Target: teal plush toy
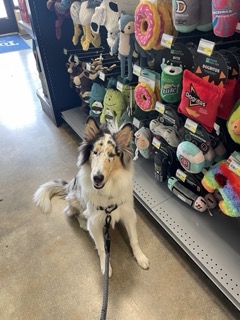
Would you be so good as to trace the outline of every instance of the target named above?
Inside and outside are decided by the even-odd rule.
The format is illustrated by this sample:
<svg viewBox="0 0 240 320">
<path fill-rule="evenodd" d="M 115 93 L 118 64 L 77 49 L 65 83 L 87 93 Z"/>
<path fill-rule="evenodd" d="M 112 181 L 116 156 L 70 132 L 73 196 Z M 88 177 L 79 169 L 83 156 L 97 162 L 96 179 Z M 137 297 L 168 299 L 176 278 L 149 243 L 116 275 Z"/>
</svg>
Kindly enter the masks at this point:
<svg viewBox="0 0 240 320">
<path fill-rule="evenodd" d="M 105 87 L 100 84 L 96 83 L 93 83 L 90 94 L 89 104 L 90 106 L 90 115 L 96 117 L 100 117 L 101 114 L 103 109 L 103 102 L 106 91 Z"/>
<path fill-rule="evenodd" d="M 100 117 L 100 122 L 103 124 L 107 122 L 110 122 L 116 119 L 119 126 L 121 121 L 121 117 L 126 108 L 126 103 L 123 94 L 119 91 L 115 89 L 110 88 L 108 89 L 107 89 L 104 97 L 103 104 L 104 105 L 102 113 Z"/>
<path fill-rule="evenodd" d="M 128 73 L 127 78 L 130 82 L 132 79 L 133 75 L 132 60 L 133 56 L 137 57 L 137 54 L 135 50 L 135 45 L 134 24 L 134 20 L 133 16 L 129 15 L 123 15 L 123 13 L 119 19 L 119 29 L 120 31 L 119 36 L 112 48 L 112 54 L 116 54 L 118 51 L 121 65 L 121 78 L 125 78 L 125 65 L 127 59 L 128 65 Z"/>
</svg>

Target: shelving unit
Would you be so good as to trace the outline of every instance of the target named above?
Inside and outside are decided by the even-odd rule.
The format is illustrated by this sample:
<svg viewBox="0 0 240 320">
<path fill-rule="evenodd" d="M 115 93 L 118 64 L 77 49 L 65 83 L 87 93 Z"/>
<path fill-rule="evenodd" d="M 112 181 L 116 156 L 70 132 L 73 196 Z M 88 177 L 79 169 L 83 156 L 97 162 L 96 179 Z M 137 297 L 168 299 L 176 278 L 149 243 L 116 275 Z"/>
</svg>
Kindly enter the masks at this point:
<svg viewBox="0 0 240 320">
<path fill-rule="evenodd" d="M 33 39 L 34 39 L 34 35 L 31 24 L 29 23 L 24 22 L 24 21 L 21 20 L 17 22 L 22 26 L 22 27 L 27 34 Z"/>
<path fill-rule="evenodd" d="M 56 39 L 55 22 L 57 17 L 54 12 L 51 12 L 47 9 L 46 2 L 35 0 L 26 0 L 27 8 L 31 23 L 29 24 L 22 21 L 20 22 L 25 31 L 31 36 L 34 42 L 35 54 L 38 69 L 41 81 L 42 81 L 42 87 L 37 91 L 37 95 L 39 98 L 43 109 L 56 126 L 60 126 L 63 121 L 61 114 L 62 111 L 74 108 L 79 105 L 79 97 L 77 93 L 69 87 L 69 77 L 66 71 L 65 62 L 66 62 L 65 57 L 62 52 L 64 47 L 71 49 L 73 46 L 70 35 L 73 35 L 73 25 L 70 18 L 65 20 L 62 26 L 62 35 L 61 40 Z"/>
<path fill-rule="evenodd" d="M 153 165 L 150 161 L 140 158 L 135 163 L 134 188 L 134 196 L 192 259 L 198 266 L 240 311 L 240 276 L 239 272 L 240 260 L 240 252 L 239 248 L 240 236 L 240 220 L 225 216 L 221 213 L 215 212 L 213 218 L 208 212 L 202 213 L 197 212 L 174 196 L 168 189 L 166 184 L 159 184 L 155 181 L 153 173 Z M 72 109 L 62 113 L 63 118 L 82 139 L 84 136 L 83 127 L 87 116 L 80 112 L 80 109 Z"/>
</svg>

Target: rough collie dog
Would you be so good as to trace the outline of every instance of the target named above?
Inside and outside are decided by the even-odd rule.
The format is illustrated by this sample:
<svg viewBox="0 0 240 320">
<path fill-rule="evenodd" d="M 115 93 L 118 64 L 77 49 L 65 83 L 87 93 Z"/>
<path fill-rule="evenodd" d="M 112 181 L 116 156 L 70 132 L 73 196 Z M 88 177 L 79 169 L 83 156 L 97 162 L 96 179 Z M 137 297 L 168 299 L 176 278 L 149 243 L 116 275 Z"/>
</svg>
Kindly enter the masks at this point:
<svg viewBox="0 0 240 320">
<path fill-rule="evenodd" d="M 114 228 L 115 223 L 121 221 L 126 228 L 134 255 L 140 267 L 146 270 L 149 266 L 149 261 L 142 251 L 139 245 L 136 226 L 136 213 L 134 209 L 133 190 L 132 177 L 133 179 L 133 154 L 130 145 L 133 132 L 133 128 L 131 124 L 126 124 L 116 131 L 111 128 L 104 126 L 99 127 L 94 118 L 88 117 L 85 128 L 85 138 L 79 148 L 78 166 L 79 170 L 75 178 L 68 182 L 60 180 L 51 181 L 41 185 L 34 195 L 34 203 L 44 212 L 51 212 L 51 198 L 55 196 L 60 196 L 68 201 L 68 205 L 64 212 L 71 216 L 76 215 L 81 227 L 88 230 L 95 243 L 100 259 L 101 272 L 105 273 L 105 255 L 103 229 L 105 223 L 106 213 L 111 211 L 111 226 Z M 109 264 L 109 277 L 112 273 L 112 269 Z"/>
</svg>

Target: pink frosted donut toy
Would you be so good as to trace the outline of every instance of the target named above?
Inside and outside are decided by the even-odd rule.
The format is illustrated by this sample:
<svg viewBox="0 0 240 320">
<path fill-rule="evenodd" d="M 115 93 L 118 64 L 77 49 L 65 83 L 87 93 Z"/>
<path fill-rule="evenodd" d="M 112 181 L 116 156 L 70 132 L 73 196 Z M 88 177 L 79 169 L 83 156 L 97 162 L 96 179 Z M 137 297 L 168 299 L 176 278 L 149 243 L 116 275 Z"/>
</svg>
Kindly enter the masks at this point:
<svg viewBox="0 0 240 320">
<path fill-rule="evenodd" d="M 151 50 L 158 39 L 159 35 L 160 25 L 161 24 L 160 19 L 156 5 L 151 3 L 152 2 L 145 1 L 141 1 L 136 8 L 135 13 L 135 19 L 134 23 L 135 35 L 136 39 L 139 44 L 144 50 Z"/>
<path fill-rule="evenodd" d="M 134 93 L 134 97 L 136 102 L 138 106 L 141 110 L 146 112 L 151 111 L 155 109 L 156 98 L 155 94 L 149 85 L 144 83 L 139 83 L 135 88 Z"/>
</svg>

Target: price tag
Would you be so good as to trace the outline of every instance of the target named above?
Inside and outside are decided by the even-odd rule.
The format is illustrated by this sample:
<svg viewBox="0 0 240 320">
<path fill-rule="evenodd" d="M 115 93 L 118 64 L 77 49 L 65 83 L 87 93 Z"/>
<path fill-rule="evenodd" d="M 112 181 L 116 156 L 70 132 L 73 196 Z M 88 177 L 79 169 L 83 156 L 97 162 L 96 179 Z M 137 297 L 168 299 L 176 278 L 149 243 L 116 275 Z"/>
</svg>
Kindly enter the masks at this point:
<svg viewBox="0 0 240 320">
<path fill-rule="evenodd" d="M 187 117 L 184 127 L 190 131 L 190 132 L 195 133 L 197 129 L 198 125 L 197 123 L 192 120 L 188 118 Z"/>
<path fill-rule="evenodd" d="M 229 156 L 228 160 L 229 164 L 232 160 L 239 163 L 240 166 L 240 153 L 236 151 L 235 151 Z"/>
<path fill-rule="evenodd" d="M 165 110 L 165 105 L 161 103 L 158 101 L 157 101 L 155 106 L 155 110 L 162 114 L 164 114 Z"/>
<path fill-rule="evenodd" d="M 212 55 L 214 50 L 215 44 L 214 42 L 203 39 L 201 39 L 198 46 L 197 52 L 201 53 L 205 55 L 210 56 Z"/>
<path fill-rule="evenodd" d="M 78 56 L 74 55 L 74 62 L 77 64 L 79 64 L 79 60 Z"/>
<path fill-rule="evenodd" d="M 134 116 L 133 120 L 133 124 L 136 128 L 140 128 L 140 121 L 136 118 Z"/>
<path fill-rule="evenodd" d="M 240 163 L 239 163 L 233 159 L 232 159 L 229 165 L 229 169 L 239 176 L 240 176 Z"/>
<path fill-rule="evenodd" d="M 160 149 L 161 143 L 155 136 L 152 141 L 152 145 L 158 149 Z"/>
<path fill-rule="evenodd" d="M 161 40 L 161 45 L 167 48 L 171 49 L 173 43 L 173 39 L 174 39 L 172 35 L 167 34 L 163 33 Z"/>
<path fill-rule="evenodd" d="M 64 48 L 63 51 L 64 55 L 67 55 L 67 49 Z"/>
<path fill-rule="evenodd" d="M 103 81 L 105 81 L 105 76 L 106 76 L 104 72 L 101 71 L 99 74 L 99 78 Z"/>
<path fill-rule="evenodd" d="M 90 63 L 86 63 L 86 69 L 89 71 L 91 71 L 91 67 Z"/>
<path fill-rule="evenodd" d="M 119 90 L 121 93 L 123 90 L 123 85 L 124 87 L 123 83 L 122 83 L 118 81 L 117 82 L 116 86 L 117 90 Z"/>
<path fill-rule="evenodd" d="M 177 169 L 176 173 L 176 177 L 180 179 L 182 182 L 185 182 L 187 176 L 182 170 L 178 169 Z"/>
<path fill-rule="evenodd" d="M 214 128 L 216 132 L 216 133 L 219 137 L 220 133 L 220 126 L 216 123 L 214 123 Z"/>
<path fill-rule="evenodd" d="M 137 75 L 135 76 L 140 76 L 141 72 L 141 67 L 135 64 L 133 66 L 133 74 Z"/>
</svg>

